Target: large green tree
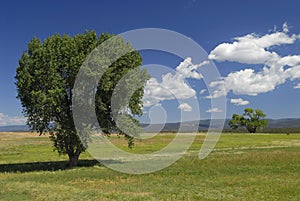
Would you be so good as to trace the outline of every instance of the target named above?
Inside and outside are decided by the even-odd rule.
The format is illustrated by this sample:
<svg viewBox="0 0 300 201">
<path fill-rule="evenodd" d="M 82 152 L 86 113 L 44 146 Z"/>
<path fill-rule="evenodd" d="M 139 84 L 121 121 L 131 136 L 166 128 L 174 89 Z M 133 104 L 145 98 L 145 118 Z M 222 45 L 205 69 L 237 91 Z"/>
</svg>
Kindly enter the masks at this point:
<svg viewBox="0 0 300 201">
<path fill-rule="evenodd" d="M 235 130 L 239 127 L 244 127 L 251 133 L 256 133 L 257 129 L 265 127 L 267 127 L 268 123 L 268 120 L 265 119 L 266 115 L 267 114 L 264 114 L 262 110 L 258 109 L 255 110 L 251 108 L 246 108 L 244 111 L 243 115 L 233 114 L 232 118 L 229 122 L 229 126 L 233 129 Z"/>
<path fill-rule="evenodd" d="M 72 109 L 74 94 L 73 88 L 78 71 L 90 53 L 105 41 L 113 37 L 109 34 L 102 34 L 99 36 L 93 31 L 87 31 L 83 34 L 79 34 L 74 36 L 56 34 L 42 41 L 35 37 L 29 42 L 27 51 L 25 51 L 19 61 L 16 77 L 16 84 L 18 92 L 18 97 L 22 103 L 24 115 L 27 117 L 27 123 L 33 131 L 37 131 L 41 134 L 50 133 L 50 137 L 53 142 L 54 148 L 60 154 L 67 154 L 69 157 L 69 166 L 77 166 L 79 155 L 86 150 L 88 142 L 88 138 L 84 139 L 79 138 L 74 122 Z M 114 118 L 111 117 L 112 110 L 111 105 L 111 101 L 114 89 L 120 79 L 130 71 L 134 69 L 140 76 L 144 85 L 148 77 L 147 71 L 139 69 L 142 63 L 142 59 L 140 55 L 137 51 L 132 51 L 127 53 L 109 65 L 95 89 L 95 110 L 98 122 L 104 134 L 108 134 L 114 132 L 125 134 L 131 147 L 133 138 L 125 133 L 118 129 Z M 132 96 L 128 105 L 128 115 L 135 124 L 138 124 L 138 120 L 133 117 L 142 114 L 142 98 L 144 89 L 141 86 Z M 125 48 L 131 45 L 126 43 L 119 37 L 118 41 L 122 43 Z"/>
</svg>

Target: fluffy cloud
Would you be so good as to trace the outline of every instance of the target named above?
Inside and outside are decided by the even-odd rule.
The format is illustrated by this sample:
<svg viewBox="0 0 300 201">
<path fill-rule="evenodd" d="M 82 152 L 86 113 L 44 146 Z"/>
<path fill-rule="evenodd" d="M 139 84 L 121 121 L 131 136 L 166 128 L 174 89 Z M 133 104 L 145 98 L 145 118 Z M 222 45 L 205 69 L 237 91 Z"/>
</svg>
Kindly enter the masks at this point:
<svg viewBox="0 0 300 201">
<path fill-rule="evenodd" d="M 185 80 L 187 78 L 201 79 L 202 75 L 196 71 L 200 67 L 207 64 L 209 61 L 205 61 L 199 64 L 193 64 L 191 58 L 188 57 L 176 67 L 175 74 L 169 73 L 162 75 L 162 81 L 160 82 L 155 78 L 150 78 L 147 82 L 144 91 L 143 103 L 144 107 L 149 107 L 158 103 L 165 100 L 169 100 L 176 99 L 180 100 L 187 99 L 194 97 L 196 94 L 195 90 L 190 87 Z"/>
<path fill-rule="evenodd" d="M 222 110 L 218 108 L 212 108 L 205 111 L 208 113 L 218 113 L 222 112 Z"/>
<path fill-rule="evenodd" d="M 199 92 L 201 95 L 205 93 L 207 90 L 205 89 L 201 89 L 203 90 L 199 90 L 201 91 Z"/>
<path fill-rule="evenodd" d="M 227 93 L 231 91 L 235 94 L 256 95 L 274 90 L 279 85 L 285 83 L 288 79 L 292 80 L 300 78 L 300 55 L 290 55 L 282 57 L 275 52 L 270 52 L 269 49 L 273 46 L 278 46 L 284 44 L 293 44 L 299 37 L 299 35 L 288 35 L 288 24 L 283 24 L 283 32 L 276 32 L 271 34 L 267 34 L 261 37 L 254 34 L 249 34 L 242 37 L 237 37 L 233 43 L 224 43 L 219 45 L 210 53 L 209 58 L 219 61 L 232 61 L 247 64 L 261 64 L 264 66 L 262 70 L 256 72 L 252 69 L 248 68 L 235 72 L 230 73 L 225 77 L 220 80 L 215 81 L 209 84 L 212 87 L 216 87 L 212 94 L 206 98 L 215 98 L 226 95 Z M 285 66 L 289 68 L 284 69 Z"/>
<path fill-rule="evenodd" d="M 289 28 L 287 22 L 285 22 L 282 27 L 283 31 L 283 32 L 288 33 L 289 32 Z"/>
<path fill-rule="evenodd" d="M 183 103 L 179 105 L 178 108 L 179 109 L 183 111 L 188 112 L 192 111 L 192 107 L 188 104 L 187 103 Z"/>
<path fill-rule="evenodd" d="M 154 105 L 164 100 L 181 99 L 187 99 L 192 97 L 196 94 L 195 90 L 190 87 L 185 81 L 183 76 L 179 74 L 172 75 L 171 73 L 168 73 L 162 76 L 162 81 L 163 82 L 159 83 L 156 78 L 151 78 L 146 84 L 144 91 L 144 96 L 143 98 L 144 106 L 147 107 Z"/>
<path fill-rule="evenodd" d="M 225 43 L 218 45 L 215 49 L 210 52 L 209 59 L 220 61 L 227 61 L 244 63 L 249 64 L 260 64 L 266 62 L 267 60 L 277 56 L 276 53 L 272 53 L 265 50 L 261 47 L 254 43 L 239 42 L 235 42 L 231 44 L 229 43 Z"/>
<path fill-rule="evenodd" d="M 300 64 L 299 66 L 295 66 L 284 71 L 284 75 L 285 77 L 290 79 L 292 80 L 299 79 L 300 77 Z"/>
<path fill-rule="evenodd" d="M 4 113 L 0 113 L 0 126 L 15 125 L 22 125 L 26 123 L 26 119 L 25 117 L 15 116 L 11 116 L 13 117 L 3 114 Z"/>
<path fill-rule="evenodd" d="M 243 63 L 248 64 L 265 64 L 268 60 L 276 59 L 280 56 L 275 52 L 271 52 L 267 50 L 269 47 L 281 45 L 286 44 L 292 44 L 297 40 L 298 36 L 294 34 L 290 36 L 287 34 L 288 30 L 288 25 L 285 23 L 283 26 L 283 32 L 278 32 L 267 34 L 263 36 L 259 36 L 253 33 L 240 37 L 236 37 L 234 43 L 223 43 L 219 45 L 213 50 L 209 53 L 209 59 L 220 61 L 227 61 Z"/>
<path fill-rule="evenodd" d="M 300 64 L 300 55 L 290 55 L 283 57 L 279 59 L 278 60 L 277 62 L 279 66 L 291 66 L 289 67 L 295 66 L 299 64 Z"/>
<path fill-rule="evenodd" d="M 230 102 L 235 105 L 242 106 L 250 104 L 249 103 L 249 101 L 244 100 L 240 98 L 236 99 L 231 99 Z"/>
<path fill-rule="evenodd" d="M 293 87 L 296 89 L 300 89 L 300 83 L 299 83 L 295 86 Z"/>
<path fill-rule="evenodd" d="M 222 81 L 211 82 L 210 86 L 224 85 L 225 91 L 220 89 L 213 92 L 213 97 L 219 97 L 227 94 L 230 90 L 235 94 L 243 94 L 255 96 L 260 93 L 263 93 L 274 90 L 277 85 L 284 83 L 286 79 L 283 73 L 283 69 L 279 69 L 275 70 L 275 69 L 264 68 L 261 72 L 256 73 L 253 69 L 246 69 L 228 74 Z"/>
<path fill-rule="evenodd" d="M 203 77 L 199 72 L 198 74 L 197 69 L 200 67 L 205 65 L 209 63 L 210 62 L 206 60 L 199 64 L 194 64 L 192 63 L 192 59 L 189 57 L 186 58 L 186 59 L 179 64 L 180 65 L 176 67 L 176 71 L 180 74 L 181 74 L 186 78 L 202 79 Z"/>
</svg>

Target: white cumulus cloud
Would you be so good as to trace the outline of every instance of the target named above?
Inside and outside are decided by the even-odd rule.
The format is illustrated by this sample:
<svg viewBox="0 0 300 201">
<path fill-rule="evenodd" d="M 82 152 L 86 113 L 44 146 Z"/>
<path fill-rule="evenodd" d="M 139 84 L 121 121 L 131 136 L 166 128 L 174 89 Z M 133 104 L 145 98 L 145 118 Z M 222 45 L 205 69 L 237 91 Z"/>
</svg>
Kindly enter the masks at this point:
<svg viewBox="0 0 300 201">
<path fill-rule="evenodd" d="M 260 64 L 265 62 L 269 59 L 277 56 L 276 53 L 272 53 L 267 51 L 263 48 L 252 42 L 248 43 L 249 42 L 245 42 L 235 41 L 235 42 L 231 44 L 229 43 L 225 43 L 218 45 L 215 49 L 210 52 L 209 59 L 215 60 L 218 61 L 227 61 L 244 63 L 249 64 Z"/>
<path fill-rule="evenodd" d="M 288 33 L 289 32 L 289 28 L 287 22 L 285 22 L 282 27 L 283 32 Z"/>
<path fill-rule="evenodd" d="M 263 64 L 270 60 L 278 58 L 278 54 L 275 52 L 271 52 L 267 49 L 273 46 L 277 46 L 285 44 L 293 44 L 298 37 L 296 34 L 290 36 L 287 34 L 288 30 L 286 22 L 283 26 L 284 31 L 280 33 L 280 31 L 269 34 L 262 36 L 257 35 L 253 33 L 240 37 L 236 37 L 234 43 L 223 43 L 218 45 L 215 49 L 211 51 L 209 55 L 209 59 L 220 61 L 227 61 L 243 63 L 248 64 Z"/>
<path fill-rule="evenodd" d="M 157 104 L 165 100 L 171 100 L 175 99 L 182 100 L 191 98 L 196 95 L 196 91 L 188 85 L 185 79 L 188 78 L 201 79 L 202 75 L 196 71 L 197 69 L 204 65 L 208 64 L 208 61 L 205 61 L 199 64 L 192 64 L 192 58 L 188 57 L 178 65 L 176 69 L 175 73 L 169 73 L 162 75 L 162 81 L 160 82 L 155 78 L 150 78 L 147 82 L 144 91 L 143 103 L 144 107 L 149 107 L 153 105 Z"/>
<path fill-rule="evenodd" d="M 170 73 L 168 73 L 162 76 L 162 82 L 157 82 L 159 81 L 155 78 L 151 78 L 146 84 L 144 91 L 144 96 L 143 98 L 144 106 L 147 107 L 154 105 L 164 100 L 181 99 L 187 99 L 195 96 L 196 93 L 195 90 L 190 87 L 185 81 L 183 76 L 178 74 L 173 75 Z"/>
<path fill-rule="evenodd" d="M 186 112 L 191 112 L 192 111 L 192 107 L 188 104 L 186 103 L 182 103 L 178 106 L 178 110 L 179 109 Z"/>
<path fill-rule="evenodd" d="M 284 71 L 284 76 L 291 79 L 291 80 L 300 79 L 300 64 L 299 66 L 295 66 Z"/>
<path fill-rule="evenodd" d="M 208 113 L 218 113 L 222 112 L 222 110 L 218 108 L 212 108 L 205 111 Z"/>
<path fill-rule="evenodd" d="M 261 70 L 257 71 L 248 67 L 239 71 L 229 73 L 227 76 L 221 79 L 210 83 L 210 87 L 216 87 L 212 94 L 206 98 L 215 98 L 226 95 L 231 91 L 235 94 L 251 95 L 255 96 L 261 93 L 265 93 L 274 90 L 277 86 L 286 82 L 286 80 L 300 79 L 300 55 L 295 55 L 281 56 L 276 52 L 269 51 L 270 47 L 286 44 L 293 44 L 299 37 L 299 35 L 288 35 L 288 26 L 285 22 L 282 32 L 278 31 L 277 32 L 260 36 L 253 34 L 249 34 L 245 36 L 235 38 L 236 41 L 232 43 L 223 43 L 219 45 L 210 53 L 209 58 L 219 61 L 229 61 L 238 62 L 244 64 L 260 64 L 264 66 Z"/>
<path fill-rule="evenodd" d="M 183 61 L 176 67 L 176 71 L 181 74 L 186 78 L 202 79 L 203 77 L 199 72 L 198 74 L 197 69 L 200 67 L 205 65 L 209 63 L 210 62 L 206 60 L 202 62 L 199 64 L 193 64 L 192 62 L 192 58 L 188 57 Z"/>
<path fill-rule="evenodd" d="M 250 104 L 249 103 L 249 101 L 245 100 L 241 99 L 243 98 L 238 98 L 236 99 L 231 99 L 230 102 L 235 105 L 242 106 Z"/>
<path fill-rule="evenodd" d="M 295 86 L 293 87 L 296 89 L 300 89 L 300 83 L 299 83 Z"/>
<path fill-rule="evenodd" d="M 207 90 L 205 89 L 201 89 L 203 90 L 199 90 L 201 91 L 199 92 L 201 95 L 205 93 Z"/>
<path fill-rule="evenodd" d="M 223 84 L 226 90 L 215 90 L 213 93 L 213 97 L 219 97 L 227 94 L 230 90 L 235 94 L 242 94 L 255 96 L 260 93 L 263 93 L 274 90 L 276 86 L 285 82 L 286 78 L 283 74 L 283 69 L 275 69 L 265 68 L 260 72 L 256 73 L 253 69 L 244 69 L 240 71 L 230 73 L 221 81 L 212 82 L 209 86 L 215 86 Z"/>
<path fill-rule="evenodd" d="M 294 65 L 300 64 L 300 55 L 290 55 L 283 57 L 279 59 L 278 59 L 277 63 L 279 64 L 277 65 L 284 66 L 291 66 L 289 67 L 296 66 Z"/>
</svg>

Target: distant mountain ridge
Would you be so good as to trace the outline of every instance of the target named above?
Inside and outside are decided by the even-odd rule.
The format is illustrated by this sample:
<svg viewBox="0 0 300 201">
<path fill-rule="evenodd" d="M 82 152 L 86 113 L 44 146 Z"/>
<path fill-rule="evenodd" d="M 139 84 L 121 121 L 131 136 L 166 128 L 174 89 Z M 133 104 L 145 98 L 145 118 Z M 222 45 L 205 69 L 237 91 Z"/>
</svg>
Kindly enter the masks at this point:
<svg viewBox="0 0 300 201">
<path fill-rule="evenodd" d="M 26 125 L 10 125 L 8 126 L 0 126 L 0 132 L 26 132 L 30 130 L 28 126 Z"/>
<path fill-rule="evenodd" d="M 210 125 L 211 121 L 210 119 L 206 119 L 206 120 L 195 121 L 181 122 L 161 124 L 148 124 L 142 123 L 141 126 L 144 132 L 177 132 L 180 126 L 180 131 L 184 132 L 195 131 L 195 130 L 204 131 L 208 129 Z M 290 128 L 300 128 L 300 118 L 285 118 L 281 119 L 268 119 L 269 123 L 268 127 L 269 129 Z M 12 125 L 8 126 L 0 126 L 0 132 L 26 132 L 30 130 L 27 125 Z M 224 125 L 224 129 L 230 129 L 228 125 L 229 120 L 231 119 L 226 119 Z M 219 123 L 223 120 L 213 120 L 217 124 Z M 212 129 L 216 126 L 212 125 Z"/>
<path fill-rule="evenodd" d="M 268 119 L 269 123 L 269 128 L 300 128 L 300 118 L 285 118 L 281 119 Z"/>
<path fill-rule="evenodd" d="M 181 132 L 185 132 L 194 131 L 198 129 L 200 131 L 207 131 L 210 126 L 211 121 L 210 119 L 206 119 L 206 120 L 195 121 L 171 123 L 166 123 L 165 125 L 161 124 L 151 124 L 153 125 L 145 124 L 141 124 L 142 129 L 143 128 L 144 132 L 177 132 L 180 126 L 180 128 Z M 300 118 L 285 118 L 281 119 L 268 119 L 269 122 L 268 129 L 272 129 L 295 128 L 300 128 Z M 229 130 L 230 128 L 228 124 L 230 120 L 231 119 L 226 119 L 224 123 L 224 128 L 222 129 Z M 224 120 L 214 120 L 214 123 L 218 124 L 219 123 Z M 211 124 L 211 129 L 216 128 L 216 126 L 212 125 Z"/>
</svg>

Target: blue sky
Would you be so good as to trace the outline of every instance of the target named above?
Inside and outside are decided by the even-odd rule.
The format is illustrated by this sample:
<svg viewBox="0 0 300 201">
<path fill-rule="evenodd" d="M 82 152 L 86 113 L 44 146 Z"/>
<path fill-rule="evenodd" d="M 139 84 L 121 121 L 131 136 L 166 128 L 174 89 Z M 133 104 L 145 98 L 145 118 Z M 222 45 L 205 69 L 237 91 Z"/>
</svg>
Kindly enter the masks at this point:
<svg viewBox="0 0 300 201">
<path fill-rule="evenodd" d="M 83 32 L 87 29 L 94 30 L 98 33 L 105 32 L 118 34 L 130 30 L 144 28 L 160 28 L 172 30 L 185 35 L 193 40 L 203 47 L 210 56 L 210 62 L 214 62 L 220 73 L 227 88 L 225 93 L 227 101 L 227 118 L 234 113 L 241 113 L 245 107 L 262 108 L 269 118 L 300 117 L 300 109 L 298 105 L 300 96 L 300 90 L 297 86 L 300 82 L 299 76 L 297 75 L 298 57 L 286 57 L 290 55 L 300 55 L 300 44 L 298 36 L 300 32 L 300 15 L 299 11 L 300 3 L 296 1 L 251 1 L 247 2 L 234 0 L 230 1 L 199 1 L 195 0 L 179 1 L 35 1 L 28 1 L 1 1 L 0 10 L 0 125 L 16 124 L 23 122 L 20 103 L 16 98 L 17 93 L 14 83 L 14 78 L 18 60 L 27 47 L 27 43 L 35 36 L 42 39 L 57 33 L 74 35 Z M 162 107 L 165 111 L 168 121 L 180 121 L 180 111 L 177 100 L 165 100 L 145 108 L 146 113 L 141 121 L 148 121 L 150 112 L 154 118 L 163 116 Z M 210 118 L 211 112 L 218 112 L 217 108 L 211 108 L 208 92 L 200 91 L 207 88 L 201 79 L 185 78 L 196 93 L 192 98 L 196 97 L 200 107 L 201 118 Z M 142 53 L 145 64 L 155 63 L 164 65 L 174 69 L 182 62 L 189 61 L 159 52 L 146 51 Z M 193 117 L 193 108 L 188 108 L 189 102 L 188 98 L 180 100 L 185 104 L 180 107 Z M 246 51 L 246 59 L 243 54 L 239 55 L 242 49 Z M 157 76 L 155 80 L 159 83 L 162 75 Z M 264 65 L 269 71 L 263 72 Z M 238 77 L 238 81 L 234 82 L 234 77 Z M 282 68 L 290 71 L 282 72 Z M 210 94 L 218 96 L 217 92 Z M 245 87 L 238 87 L 243 83 Z M 225 55 L 226 49 L 230 52 Z"/>
</svg>

